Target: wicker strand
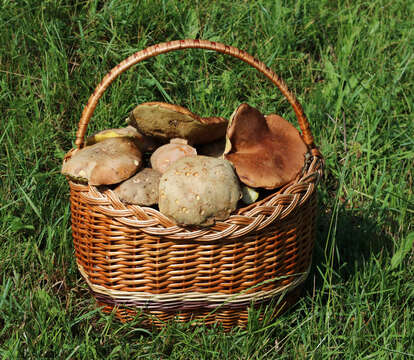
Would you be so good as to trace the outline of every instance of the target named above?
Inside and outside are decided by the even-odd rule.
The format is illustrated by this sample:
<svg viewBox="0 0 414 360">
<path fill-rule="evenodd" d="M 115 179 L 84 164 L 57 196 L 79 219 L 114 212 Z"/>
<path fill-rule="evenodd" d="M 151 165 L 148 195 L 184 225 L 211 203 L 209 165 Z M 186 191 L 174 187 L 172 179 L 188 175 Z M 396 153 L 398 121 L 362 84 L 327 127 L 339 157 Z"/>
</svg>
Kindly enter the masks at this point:
<svg viewBox="0 0 414 360">
<path fill-rule="evenodd" d="M 259 291 L 247 293 L 244 291 L 234 294 L 224 294 L 219 292 L 203 293 L 194 291 L 183 293 L 169 293 L 157 294 L 142 292 L 134 292 L 114 290 L 103 286 L 94 284 L 90 281 L 87 273 L 81 264 L 78 262 L 78 267 L 81 274 L 84 278 L 91 290 L 95 293 L 109 296 L 117 303 L 123 304 L 132 303 L 158 303 L 167 305 L 175 302 L 180 303 L 187 303 L 203 301 L 216 306 L 220 306 L 228 304 L 248 303 L 254 301 L 265 301 L 282 293 L 286 293 L 291 291 L 303 283 L 309 275 L 311 263 L 304 273 L 285 276 L 287 278 L 296 278 L 292 281 L 285 285 L 277 287 L 267 291 Z M 267 280 L 266 283 L 271 283 L 281 279 L 279 278 Z M 256 287 L 260 285 L 259 283 Z"/>
</svg>

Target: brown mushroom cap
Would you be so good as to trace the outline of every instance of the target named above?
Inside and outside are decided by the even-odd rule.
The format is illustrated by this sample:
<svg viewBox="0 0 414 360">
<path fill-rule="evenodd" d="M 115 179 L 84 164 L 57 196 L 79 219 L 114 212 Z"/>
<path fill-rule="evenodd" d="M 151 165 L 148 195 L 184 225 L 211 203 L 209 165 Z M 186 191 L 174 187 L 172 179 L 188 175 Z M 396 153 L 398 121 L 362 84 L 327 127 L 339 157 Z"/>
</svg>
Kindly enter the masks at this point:
<svg viewBox="0 0 414 360">
<path fill-rule="evenodd" d="M 151 151 L 154 150 L 158 143 L 154 138 L 148 137 L 140 134 L 134 126 L 130 125 L 124 128 L 117 128 L 107 129 L 94 134 L 90 136 L 86 139 L 86 146 L 92 145 L 109 138 L 120 137 L 125 137 L 134 139 L 139 148 L 141 152 Z"/>
<path fill-rule="evenodd" d="M 93 145 L 84 148 L 78 151 L 63 164 L 61 173 L 73 179 L 87 182 L 91 185 L 106 185 L 115 184 L 121 182 L 135 174 L 142 164 L 142 154 L 133 140 L 123 137 L 116 137 L 107 139 Z"/>
<path fill-rule="evenodd" d="M 241 104 L 233 114 L 227 132 L 228 141 L 226 145 L 225 158 L 232 162 L 241 181 L 250 187 L 272 189 L 282 186 L 295 178 L 304 166 L 304 158 L 308 150 L 298 130 L 291 124 L 280 116 L 272 114 L 265 117 L 256 109 L 246 104 Z"/>
<path fill-rule="evenodd" d="M 182 138 L 187 139 L 190 144 L 201 144 L 210 142 L 224 136 L 227 128 L 227 120 L 220 117 L 216 117 L 202 118 L 183 107 L 171 104 L 159 102 L 149 102 L 138 105 L 132 112 L 130 116 L 130 123 L 137 128 L 139 132 L 145 135 L 155 137 L 165 141 L 174 138 Z"/>
<path fill-rule="evenodd" d="M 159 183 L 161 176 L 159 172 L 149 168 L 145 168 L 132 177 L 122 183 L 116 188 L 114 190 L 122 201 L 129 204 L 150 206 L 158 203 Z"/>
</svg>

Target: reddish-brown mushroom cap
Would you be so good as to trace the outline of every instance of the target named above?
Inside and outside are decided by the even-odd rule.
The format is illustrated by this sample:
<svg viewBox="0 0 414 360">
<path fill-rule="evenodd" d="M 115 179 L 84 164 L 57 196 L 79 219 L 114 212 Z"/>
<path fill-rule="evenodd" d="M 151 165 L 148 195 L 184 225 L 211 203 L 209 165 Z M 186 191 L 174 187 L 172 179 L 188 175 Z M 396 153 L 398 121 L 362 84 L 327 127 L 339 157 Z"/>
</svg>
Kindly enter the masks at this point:
<svg viewBox="0 0 414 360">
<path fill-rule="evenodd" d="M 250 187 L 272 189 L 282 186 L 295 178 L 304 166 L 304 157 L 308 150 L 297 129 L 291 124 L 280 116 L 272 114 L 265 117 L 256 109 L 246 104 L 241 104 L 233 114 L 227 132 L 228 140 L 224 157 L 233 163 L 237 174 L 242 182 Z"/>
</svg>

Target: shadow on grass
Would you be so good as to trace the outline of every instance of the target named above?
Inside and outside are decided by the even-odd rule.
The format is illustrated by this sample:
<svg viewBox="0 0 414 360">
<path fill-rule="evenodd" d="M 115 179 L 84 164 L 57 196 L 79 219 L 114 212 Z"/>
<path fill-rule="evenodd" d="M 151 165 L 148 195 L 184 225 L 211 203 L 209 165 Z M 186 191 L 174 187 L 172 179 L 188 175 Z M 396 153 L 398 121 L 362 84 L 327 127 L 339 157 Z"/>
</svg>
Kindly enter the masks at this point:
<svg viewBox="0 0 414 360">
<path fill-rule="evenodd" d="M 328 267 L 332 267 L 333 272 L 341 281 L 345 281 L 354 275 L 369 258 L 373 256 L 375 257 L 384 251 L 390 251 L 393 244 L 392 239 L 377 222 L 375 217 L 383 210 L 373 204 L 368 210 L 357 209 L 348 207 L 344 204 L 340 206 L 336 217 L 336 221 L 332 221 L 334 216 L 332 210 L 320 202 L 315 245 L 313 255 L 313 262 L 311 272 L 305 286 L 305 291 L 311 291 L 320 289 L 324 281 L 322 273 L 324 273 Z M 390 226 L 396 226 L 389 220 Z"/>
</svg>

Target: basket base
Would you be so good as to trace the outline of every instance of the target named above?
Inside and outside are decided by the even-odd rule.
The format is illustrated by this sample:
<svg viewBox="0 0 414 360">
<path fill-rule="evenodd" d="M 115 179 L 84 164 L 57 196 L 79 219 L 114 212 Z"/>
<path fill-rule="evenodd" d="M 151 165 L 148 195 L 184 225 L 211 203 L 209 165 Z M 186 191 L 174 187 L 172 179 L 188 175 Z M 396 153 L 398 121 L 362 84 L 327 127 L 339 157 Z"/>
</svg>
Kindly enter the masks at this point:
<svg viewBox="0 0 414 360">
<path fill-rule="evenodd" d="M 191 322 L 191 326 L 198 326 L 202 325 L 209 326 L 220 324 L 226 332 L 235 327 L 245 328 L 249 320 L 249 313 L 251 306 L 259 310 L 259 321 L 269 317 L 273 319 L 279 316 L 296 303 L 302 292 L 302 285 L 287 293 L 282 299 L 273 299 L 264 303 L 256 304 L 240 309 L 219 308 L 215 310 L 207 309 L 196 309 L 178 312 L 174 311 L 151 311 L 138 309 L 131 307 L 110 304 L 97 300 L 98 305 L 104 313 L 110 313 L 114 312 L 116 318 L 122 322 L 128 322 L 134 320 L 138 315 L 143 316 L 139 325 L 148 328 L 161 328 L 167 325 L 171 321 L 183 323 Z"/>
</svg>

